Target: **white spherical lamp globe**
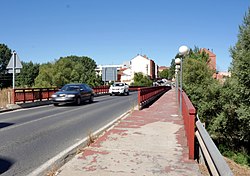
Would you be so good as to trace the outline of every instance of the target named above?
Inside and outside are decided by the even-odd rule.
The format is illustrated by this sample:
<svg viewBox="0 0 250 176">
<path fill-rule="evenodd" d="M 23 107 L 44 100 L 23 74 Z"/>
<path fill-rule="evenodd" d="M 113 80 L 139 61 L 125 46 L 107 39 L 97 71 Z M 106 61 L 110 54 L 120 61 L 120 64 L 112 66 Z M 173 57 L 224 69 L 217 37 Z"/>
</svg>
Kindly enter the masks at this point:
<svg viewBox="0 0 250 176">
<path fill-rule="evenodd" d="M 180 47 L 179 50 L 179 54 L 184 55 L 186 55 L 188 53 L 189 49 L 187 46 L 184 45 Z"/>
<path fill-rule="evenodd" d="M 176 58 L 175 60 L 175 64 L 178 65 L 180 65 L 181 61 L 181 59 L 180 58 Z"/>
</svg>

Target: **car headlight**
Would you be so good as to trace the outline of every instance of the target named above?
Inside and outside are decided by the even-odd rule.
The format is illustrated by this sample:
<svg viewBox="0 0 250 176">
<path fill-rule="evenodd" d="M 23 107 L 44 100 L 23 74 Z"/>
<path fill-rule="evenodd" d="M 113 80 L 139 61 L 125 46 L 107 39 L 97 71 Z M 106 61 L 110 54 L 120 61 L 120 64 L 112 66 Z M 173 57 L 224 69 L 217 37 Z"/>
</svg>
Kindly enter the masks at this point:
<svg viewBox="0 0 250 176">
<path fill-rule="evenodd" d="M 57 95 L 54 94 L 50 97 L 54 98 L 58 96 Z"/>
<path fill-rule="evenodd" d="M 74 97 L 76 96 L 74 94 L 70 94 L 68 95 L 65 96 L 71 98 Z"/>
</svg>

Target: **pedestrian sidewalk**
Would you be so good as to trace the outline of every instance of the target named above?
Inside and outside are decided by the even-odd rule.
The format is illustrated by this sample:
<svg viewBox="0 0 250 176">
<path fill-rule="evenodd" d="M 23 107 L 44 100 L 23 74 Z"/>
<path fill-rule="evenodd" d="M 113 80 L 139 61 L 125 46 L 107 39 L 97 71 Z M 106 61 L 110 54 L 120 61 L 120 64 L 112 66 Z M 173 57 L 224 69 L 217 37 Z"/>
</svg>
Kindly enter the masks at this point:
<svg viewBox="0 0 250 176">
<path fill-rule="evenodd" d="M 61 168 L 58 175 L 61 176 L 67 176 L 71 175 L 78 176 L 125 176 L 134 175 L 139 176 L 162 175 L 181 176 L 200 175 L 198 164 L 194 161 L 188 159 L 188 154 L 187 141 L 185 135 L 183 119 L 178 114 L 178 107 L 176 100 L 175 91 L 172 89 L 166 93 L 152 105 L 148 108 L 139 111 L 135 110 L 128 116 L 120 121 L 116 125 L 101 136 L 89 147 L 86 148 L 83 153 L 78 154 Z"/>
</svg>

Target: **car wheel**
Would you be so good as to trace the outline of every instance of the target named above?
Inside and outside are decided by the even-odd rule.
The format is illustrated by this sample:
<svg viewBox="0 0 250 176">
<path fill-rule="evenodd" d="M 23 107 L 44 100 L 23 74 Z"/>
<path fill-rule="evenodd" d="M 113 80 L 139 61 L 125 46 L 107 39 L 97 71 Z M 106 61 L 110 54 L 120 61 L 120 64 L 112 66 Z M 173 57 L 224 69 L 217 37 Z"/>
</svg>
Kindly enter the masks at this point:
<svg viewBox="0 0 250 176">
<path fill-rule="evenodd" d="M 89 103 L 92 103 L 94 100 L 94 95 L 91 95 L 89 99 Z"/>
<path fill-rule="evenodd" d="M 112 94 L 109 95 L 112 96 Z"/>
<path fill-rule="evenodd" d="M 54 106 L 58 106 L 60 104 L 58 103 L 54 103 Z"/>
<path fill-rule="evenodd" d="M 77 97 L 76 102 L 77 105 L 80 105 L 81 103 L 81 98 L 79 97 Z"/>
</svg>

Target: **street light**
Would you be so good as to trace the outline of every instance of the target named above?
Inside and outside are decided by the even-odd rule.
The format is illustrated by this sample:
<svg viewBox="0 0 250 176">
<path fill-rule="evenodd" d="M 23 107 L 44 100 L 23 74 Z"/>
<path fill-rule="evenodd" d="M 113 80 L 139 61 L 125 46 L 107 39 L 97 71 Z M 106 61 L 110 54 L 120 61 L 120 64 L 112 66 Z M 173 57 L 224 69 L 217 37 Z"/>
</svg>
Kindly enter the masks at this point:
<svg viewBox="0 0 250 176">
<path fill-rule="evenodd" d="M 179 61 L 180 62 L 178 59 L 179 59 L 178 57 L 176 60 L 175 58 L 175 63 L 176 63 L 175 67 L 175 71 L 176 77 L 175 75 L 176 79 L 176 99 L 178 102 L 178 86 L 179 88 L 178 83 L 179 85 L 178 77 L 178 73 L 180 69 Z"/>
<path fill-rule="evenodd" d="M 188 54 L 189 50 L 190 49 L 186 46 L 184 45 L 179 48 L 180 64 L 180 113 L 182 116 L 182 61 L 184 57 Z"/>
</svg>

